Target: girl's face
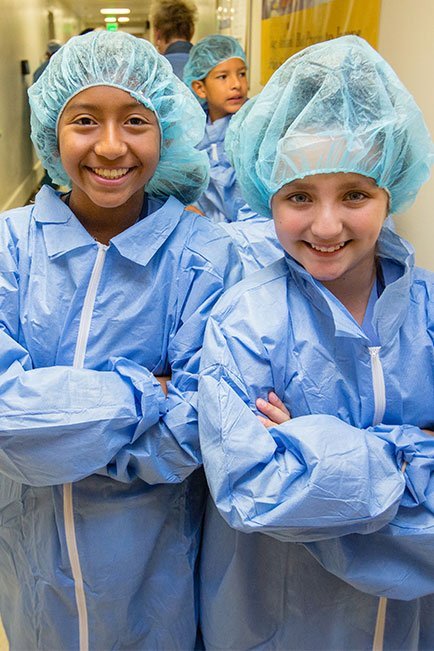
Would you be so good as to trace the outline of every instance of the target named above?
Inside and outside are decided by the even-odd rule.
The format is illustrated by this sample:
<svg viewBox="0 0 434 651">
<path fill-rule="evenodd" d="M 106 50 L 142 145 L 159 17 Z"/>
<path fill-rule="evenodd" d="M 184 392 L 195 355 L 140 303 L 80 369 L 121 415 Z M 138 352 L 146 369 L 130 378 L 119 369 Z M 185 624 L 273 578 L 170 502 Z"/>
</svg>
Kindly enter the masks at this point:
<svg viewBox="0 0 434 651">
<path fill-rule="evenodd" d="M 81 201 L 89 210 L 89 205 L 107 209 L 119 207 L 136 198 L 141 205 L 145 185 L 153 175 L 159 162 L 160 152 L 160 132 L 156 115 L 121 89 L 105 86 L 97 86 L 82 91 L 70 100 L 63 111 L 59 121 L 58 134 L 59 149 L 63 167 L 71 179 L 75 205 Z"/>
<path fill-rule="evenodd" d="M 316 279 L 324 283 L 332 292 L 333 282 L 346 280 L 357 283 L 364 274 L 371 277 L 374 264 L 376 243 L 388 210 L 388 196 L 385 190 L 379 188 L 373 179 L 354 173 L 333 173 L 312 175 L 292 182 L 283 187 L 273 196 L 271 206 L 277 235 L 284 249 Z"/>
</svg>

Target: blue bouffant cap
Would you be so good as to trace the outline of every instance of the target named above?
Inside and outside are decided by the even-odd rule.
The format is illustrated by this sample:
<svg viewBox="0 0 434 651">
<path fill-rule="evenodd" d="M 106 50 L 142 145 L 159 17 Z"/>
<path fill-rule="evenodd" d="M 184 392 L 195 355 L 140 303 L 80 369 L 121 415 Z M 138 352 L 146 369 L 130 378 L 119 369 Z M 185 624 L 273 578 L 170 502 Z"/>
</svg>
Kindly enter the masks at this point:
<svg viewBox="0 0 434 651">
<path fill-rule="evenodd" d="M 246 201 L 259 214 L 271 216 L 271 197 L 284 185 L 296 179 L 319 173 L 352 172 L 373 178 L 379 186 L 390 193 L 390 212 L 401 212 L 413 202 L 421 185 L 428 179 L 433 158 L 433 145 L 422 115 L 412 96 L 386 61 L 364 40 L 355 36 L 345 36 L 337 39 L 313 45 L 292 56 L 274 73 L 260 94 L 244 105 L 231 120 L 224 143 Z"/>
</svg>

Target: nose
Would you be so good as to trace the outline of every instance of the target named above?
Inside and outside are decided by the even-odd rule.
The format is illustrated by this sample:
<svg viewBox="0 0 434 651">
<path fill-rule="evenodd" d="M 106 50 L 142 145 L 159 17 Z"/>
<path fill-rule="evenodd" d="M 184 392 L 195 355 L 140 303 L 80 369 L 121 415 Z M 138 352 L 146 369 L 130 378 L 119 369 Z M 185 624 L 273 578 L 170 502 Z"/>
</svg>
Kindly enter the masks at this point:
<svg viewBox="0 0 434 651">
<path fill-rule="evenodd" d="M 231 80 L 231 87 L 234 89 L 240 89 L 241 85 L 241 81 L 238 75 L 232 75 Z"/>
<path fill-rule="evenodd" d="M 336 243 L 343 231 L 344 226 L 340 214 L 339 206 L 331 202 L 329 203 L 321 203 L 316 209 L 310 229 L 313 236 L 318 242 L 325 242 Z"/>
<path fill-rule="evenodd" d="M 98 139 L 94 146 L 94 151 L 99 156 L 111 160 L 115 160 L 123 156 L 127 151 L 127 145 L 122 137 L 122 133 L 118 126 L 113 124 L 107 124 L 102 126 Z"/>
</svg>

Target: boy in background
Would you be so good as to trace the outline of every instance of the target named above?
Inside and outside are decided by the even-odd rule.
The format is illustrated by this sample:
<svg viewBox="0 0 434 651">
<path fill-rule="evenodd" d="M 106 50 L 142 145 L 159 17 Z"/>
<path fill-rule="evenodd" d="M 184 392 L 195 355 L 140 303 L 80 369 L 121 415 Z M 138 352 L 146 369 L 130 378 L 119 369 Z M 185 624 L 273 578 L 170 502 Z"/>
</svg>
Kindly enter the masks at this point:
<svg viewBox="0 0 434 651">
<path fill-rule="evenodd" d="M 231 117 L 246 103 L 248 89 L 246 56 L 240 45 L 233 37 L 221 35 L 210 35 L 199 41 L 192 49 L 187 63 L 184 69 L 184 81 L 195 95 L 207 113 L 205 136 L 196 148 L 207 151 L 210 162 L 210 181 L 208 187 L 197 200 L 196 204 L 213 222 L 230 221 L 236 220 L 239 209 L 245 204 L 236 181 L 235 171 L 230 164 L 224 149 L 224 139 Z"/>
</svg>

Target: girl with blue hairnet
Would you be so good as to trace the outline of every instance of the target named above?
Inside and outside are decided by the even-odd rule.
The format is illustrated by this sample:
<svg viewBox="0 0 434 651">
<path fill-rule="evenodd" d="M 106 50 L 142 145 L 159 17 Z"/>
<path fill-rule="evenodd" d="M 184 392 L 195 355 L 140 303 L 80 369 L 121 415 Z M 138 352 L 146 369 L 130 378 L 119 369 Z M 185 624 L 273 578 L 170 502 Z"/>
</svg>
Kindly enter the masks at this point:
<svg viewBox="0 0 434 651">
<path fill-rule="evenodd" d="M 210 180 L 208 186 L 199 197 L 195 205 L 200 208 L 205 215 L 214 222 L 231 221 L 237 217 L 238 210 L 244 206 L 245 202 L 241 195 L 236 179 L 235 172 L 229 162 L 224 149 L 224 138 L 231 119 L 247 100 L 248 85 L 247 76 L 247 65 L 245 53 L 234 37 L 216 34 L 208 36 L 200 40 L 192 49 L 185 67 L 183 79 L 185 83 L 205 109 L 207 118 L 204 137 L 197 146 L 199 150 L 207 152 L 210 164 Z"/>
<path fill-rule="evenodd" d="M 212 496 L 207 513 L 201 559 L 201 622 L 206 649 L 403 649 L 432 649 L 434 645 L 433 607 L 434 577 L 434 481 L 433 274 L 414 267 L 412 247 L 383 224 L 388 214 L 407 208 L 429 175 L 433 146 L 418 106 L 387 63 L 361 38 L 349 36 L 313 46 L 293 56 L 278 69 L 259 96 L 245 106 L 231 122 L 227 146 L 240 183 L 254 210 L 272 217 L 286 256 L 231 288 L 214 309 L 207 324 L 199 389 L 199 423 L 203 460 Z"/>
<path fill-rule="evenodd" d="M 187 89 L 173 74 L 169 64 L 149 43 L 127 34 L 95 31 L 69 40 L 53 57 L 39 81 L 29 89 L 33 141 L 45 168 L 59 184 L 69 183 L 72 191 L 61 195 L 45 185 L 36 197 L 35 204 L 5 213 L 0 220 L 0 395 L 0 611 L 11 649 L 192 649 L 196 635 L 195 570 L 204 495 L 203 478 L 195 471 L 200 463 L 196 408 L 197 376 L 205 319 L 222 290 L 239 276 L 232 246 L 201 216 L 184 209 L 207 184 L 207 155 L 193 149 L 203 130 L 203 113 Z"/>
</svg>

